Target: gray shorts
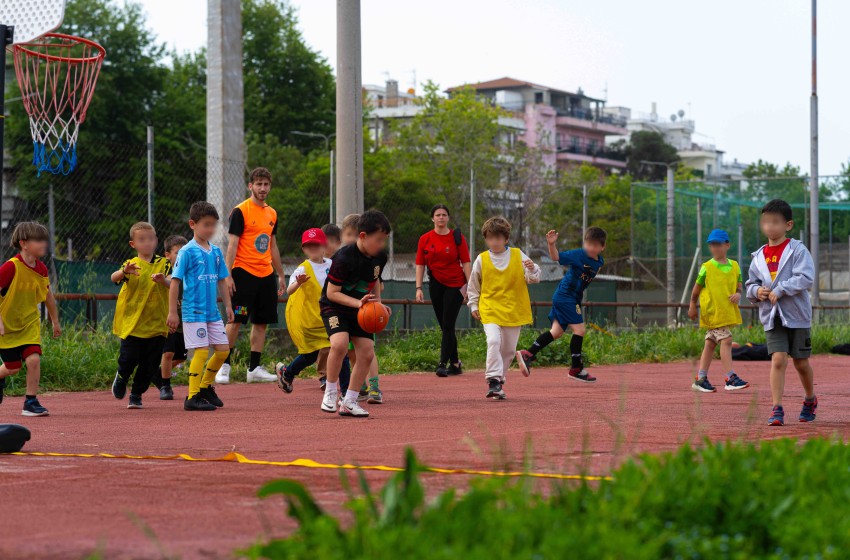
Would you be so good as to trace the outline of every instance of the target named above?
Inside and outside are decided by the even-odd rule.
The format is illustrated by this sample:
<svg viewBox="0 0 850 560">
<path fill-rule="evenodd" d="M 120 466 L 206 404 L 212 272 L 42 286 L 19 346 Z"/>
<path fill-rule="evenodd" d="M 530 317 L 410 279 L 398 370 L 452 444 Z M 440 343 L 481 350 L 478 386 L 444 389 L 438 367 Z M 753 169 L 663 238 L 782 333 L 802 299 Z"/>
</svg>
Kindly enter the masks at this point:
<svg viewBox="0 0 850 560">
<path fill-rule="evenodd" d="M 777 352 L 783 352 L 789 354 L 792 359 L 806 359 L 810 357 L 812 349 L 811 340 L 811 328 L 785 328 L 778 320 L 773 329 L 765 332 L 768 353 L 771 355 Z"/>
</svg>

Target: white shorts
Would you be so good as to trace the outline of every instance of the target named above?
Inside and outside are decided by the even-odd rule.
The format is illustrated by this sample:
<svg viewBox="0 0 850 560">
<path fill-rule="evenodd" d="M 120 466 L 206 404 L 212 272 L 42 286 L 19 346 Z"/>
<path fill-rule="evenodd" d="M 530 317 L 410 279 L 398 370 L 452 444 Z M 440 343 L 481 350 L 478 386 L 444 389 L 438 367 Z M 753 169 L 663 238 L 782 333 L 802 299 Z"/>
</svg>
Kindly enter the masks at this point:
<svg viewBox="0 0 850 560">
<path fill-rule="evenodd" d="M 225 327 L 222 320 L 210 322 L 195 322 L 183 324 L 183 331 L 185 346 L 187 349 L 205 348 L 216 345 L 229 345 Z"/>
</svg>

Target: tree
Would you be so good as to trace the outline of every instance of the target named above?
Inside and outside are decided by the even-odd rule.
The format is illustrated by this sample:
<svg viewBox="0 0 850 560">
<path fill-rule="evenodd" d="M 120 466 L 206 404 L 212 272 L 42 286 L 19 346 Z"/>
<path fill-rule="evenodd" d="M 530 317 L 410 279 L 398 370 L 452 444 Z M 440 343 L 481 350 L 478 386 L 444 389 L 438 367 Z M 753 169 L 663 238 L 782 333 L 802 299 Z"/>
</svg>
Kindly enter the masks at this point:
<svg viewBox="0 0 850 560">
<path fill-rule="evenodd" d="M 674 146 L 667 144 L 662 133 L 651 131 L 637 131 L 632 134 L 629 142 L 621 147 L 627 158 L 627 172 L 636 179 L 643 181 L 661 181 L 666 179 L 666 170 L 663 166 L 653 165 L 647 165 L 641 162 L 648 161 L 672 164 L 681 160 Z"/>
<path fill-rule="evenodd" d="M 306 44 L 299 29 L 296 10 L 287 0 L 243 0 L 242 7 L 245 109 L 245 129 L 261 138 L 271 134 L 282 142 L 294 144 L 303 150 L 317 147 L 317 140 L 291 135 L 293 130 L 326 134 L 333 133 L 335 125 L 335 80 L 328 62 Z"/>
<path fill-rule="evenodd" d="M 776 164 L 759 159 L 757 162 L 749 164 L 742 173 L 744 177 L 751 179 L 760 178 L 766 178 L 789 177 L 796 178 L 801 176 L 799 166 L 795 166 L 788 162 L 781 168 Z"/>
</svg>

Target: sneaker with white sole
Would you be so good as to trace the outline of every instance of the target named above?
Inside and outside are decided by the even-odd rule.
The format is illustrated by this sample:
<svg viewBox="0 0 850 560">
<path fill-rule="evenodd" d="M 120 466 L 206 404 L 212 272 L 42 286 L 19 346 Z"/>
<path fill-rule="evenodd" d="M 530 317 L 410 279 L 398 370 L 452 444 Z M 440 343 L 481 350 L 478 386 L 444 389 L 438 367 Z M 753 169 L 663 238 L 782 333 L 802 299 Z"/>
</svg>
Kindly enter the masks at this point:
<svg viewBox="0 0 850 560">
<path fill-rule="evenodd" d="M 215 384 L 222 385 L 229 384 L 230 382 L 231 364 L 224 363 L 216 374 L 215 379 Z"/>
<path fill-rule="evenodd" d="M 325 393 L 321 406 L 321 410 L 328 413 L 336 413 L 339 407 L 338 398 L 339 397 L 337 393 Z"/>
<path fill-rule="evenodd" d="M 247 383 L 258 383 L 273 382 L 277 381 L 277 376 L 269 372 L 262 366 L 257 366 L 257 367 L 247 372 Z"/>
<path fill-rule="evenodd" d="M 338 412 L 340 416 L 364 418 L 369 416 L 369 412 L 360 406 L 358 402 L 343 401 Z"/>
</svg>

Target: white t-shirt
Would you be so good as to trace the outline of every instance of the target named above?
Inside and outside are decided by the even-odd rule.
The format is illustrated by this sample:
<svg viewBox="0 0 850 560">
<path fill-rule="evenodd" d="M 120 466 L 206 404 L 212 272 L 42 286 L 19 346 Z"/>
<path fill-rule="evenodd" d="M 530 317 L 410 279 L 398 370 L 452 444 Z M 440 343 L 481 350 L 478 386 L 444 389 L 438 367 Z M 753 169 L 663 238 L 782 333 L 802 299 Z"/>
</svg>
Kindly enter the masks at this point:
<svg viewBox="0 0 850 560">
<path fill-rule="evenodd" d="M 320 264 L 310 261 L 317 281 L 323 288 L 332 262 L 332 260 L 327 258 L 323 258 L 323 263 Z M 296 283 L 296 279 L 298 275 L 305 274 L 305 268 L 302 266 L 298 266 L 290 277 L 289 284 L 290 286 Z"/>
</svg>

